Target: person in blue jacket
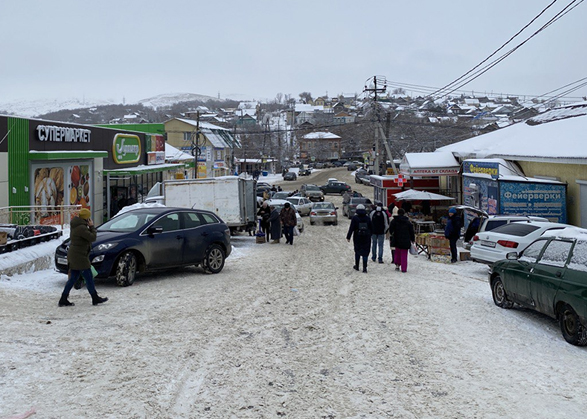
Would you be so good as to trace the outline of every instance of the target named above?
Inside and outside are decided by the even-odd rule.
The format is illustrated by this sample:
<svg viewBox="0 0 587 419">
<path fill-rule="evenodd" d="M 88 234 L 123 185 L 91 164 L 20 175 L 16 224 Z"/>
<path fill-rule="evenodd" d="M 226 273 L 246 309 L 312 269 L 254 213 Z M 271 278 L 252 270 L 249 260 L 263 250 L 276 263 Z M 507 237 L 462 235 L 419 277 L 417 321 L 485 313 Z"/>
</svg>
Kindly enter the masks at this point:
<svg viewBox="0 0 587 419">
<path fill-rule="evenodd" d="M 449 208 L 449 217 L 445 229 L 445 237 L 449 240 L 450 244 L 451 258 L 451 263 L 456 263 L 458 259 L 457 242 L 459 240 L 461 233 L 461 227 L 462 227 L 460 218 L 457 214 L 457 210 L 454 208 Z"/>
</svg>

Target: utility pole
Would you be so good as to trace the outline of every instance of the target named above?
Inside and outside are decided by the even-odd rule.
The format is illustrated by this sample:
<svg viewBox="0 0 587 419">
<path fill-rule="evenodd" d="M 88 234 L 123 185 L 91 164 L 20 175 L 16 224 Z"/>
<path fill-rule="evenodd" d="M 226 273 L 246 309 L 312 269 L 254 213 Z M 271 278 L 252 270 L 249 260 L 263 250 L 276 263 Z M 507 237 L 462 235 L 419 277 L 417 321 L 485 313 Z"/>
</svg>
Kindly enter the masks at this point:
<svg viewBox="0 0 587 419">
<path fill-rule="evenodd" d="M 375 153 L 374 172 L 379 175 L 380 171 L 381 162 L 380 155 L 380 142 L 383 141 L 386 153 L 391 162 L 394 173 L 396 173 L 395 166 L 393 163 L 393 158 L 388 140 L 383 130 L 380 112 L 380 107 L 378 103 L 378 93 L 385 93 L 387 86 L 385 76 L 374 76 L 371 84 L 365 86 L 364 91 L 374 95 L 374 109 L 376 116 L 376 121 L 374 137 L 375 137 Z"/>
<path fill-rule="evenodd" d="M 199 142 L 200 128 L 199 130 L 200 113 L 201 112 L 197 111 L 196 118 L 196 127 L 195 132 L 192 133 L 192 154 L 194 157 L 194 179 L 198 179 L 198 158 L 201 153 L 201 150 Z"/>
</svg>

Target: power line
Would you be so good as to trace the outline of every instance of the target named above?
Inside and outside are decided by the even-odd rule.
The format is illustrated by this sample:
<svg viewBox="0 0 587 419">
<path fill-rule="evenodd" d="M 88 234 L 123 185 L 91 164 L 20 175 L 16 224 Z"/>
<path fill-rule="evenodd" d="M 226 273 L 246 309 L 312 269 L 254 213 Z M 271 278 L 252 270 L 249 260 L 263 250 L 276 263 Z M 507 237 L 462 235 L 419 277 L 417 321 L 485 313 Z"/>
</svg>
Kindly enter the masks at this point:
<svg viewBox="0 0 587 419">
<path fill-rule="evenodd" d="M 500 57 L 478 70 L 475 70 L 487 60 L 487 59 L 462 76 L 446 86 L 455 86 L 456 83 L 461 83 L 453 89 L 441 95 L 439 99 L 447 96 L 474 80 L 498 64 L 543 30 L 561 18 L 584 1 L 585 0 L 573 0 L 545 24 L 522 42 Z M 553 4 L 551 3 L 547 8 Z M 494 52 L 491 56 L 492 56 L 496 53 Z M 541 14 L 545 11 L 543 10 Z"/>
</svg>

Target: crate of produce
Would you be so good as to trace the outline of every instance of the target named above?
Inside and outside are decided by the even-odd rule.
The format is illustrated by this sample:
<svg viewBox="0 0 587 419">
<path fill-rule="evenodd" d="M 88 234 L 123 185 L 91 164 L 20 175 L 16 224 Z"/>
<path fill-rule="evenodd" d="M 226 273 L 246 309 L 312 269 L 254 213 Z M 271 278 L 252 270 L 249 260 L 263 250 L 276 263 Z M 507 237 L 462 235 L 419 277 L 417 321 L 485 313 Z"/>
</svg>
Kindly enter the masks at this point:
<svg viewBox="0 0 587 419">
<path fill-rule="evenodd" d="M 434 262 L 439 263 L 443 263 L 450 264 L 451 262 L 451 260 L 450 255 L 444 255 L 432 254 L 430 258 L 431 261 Z"/>
<path fill-rule="evenodd" d="M 450 248 L 440 247 L 430 246 L 429 249 L 430 254 L 433 255 L 446 255 L 450 256 L 451 252 L 450 253 Z"/>
</svg>

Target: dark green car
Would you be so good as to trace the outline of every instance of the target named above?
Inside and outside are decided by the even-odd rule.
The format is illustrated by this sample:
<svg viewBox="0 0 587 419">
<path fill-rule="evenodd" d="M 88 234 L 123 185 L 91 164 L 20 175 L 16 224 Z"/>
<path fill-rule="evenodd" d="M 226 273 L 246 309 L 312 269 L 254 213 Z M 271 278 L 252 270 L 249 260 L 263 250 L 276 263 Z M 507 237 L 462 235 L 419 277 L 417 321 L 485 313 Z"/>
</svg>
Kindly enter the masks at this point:
<svg viewBox="0 0 587 419">
<path fill-rule="evenodd" d="M 515 252 L 508 253 L 506 259 L 495 262 L 490 270 L 489 279 L 494 302 L 497 306 L 508 309 L 513 307 L 514 303 L 540 312 L 558 320 L 563 336 L 568 343 L 580 346 L 587 345 L 587 230 L 576 228 L 566 228 L 552 233 L 548 236 L 537 239 L 519 254 Z"/>
</svg>

